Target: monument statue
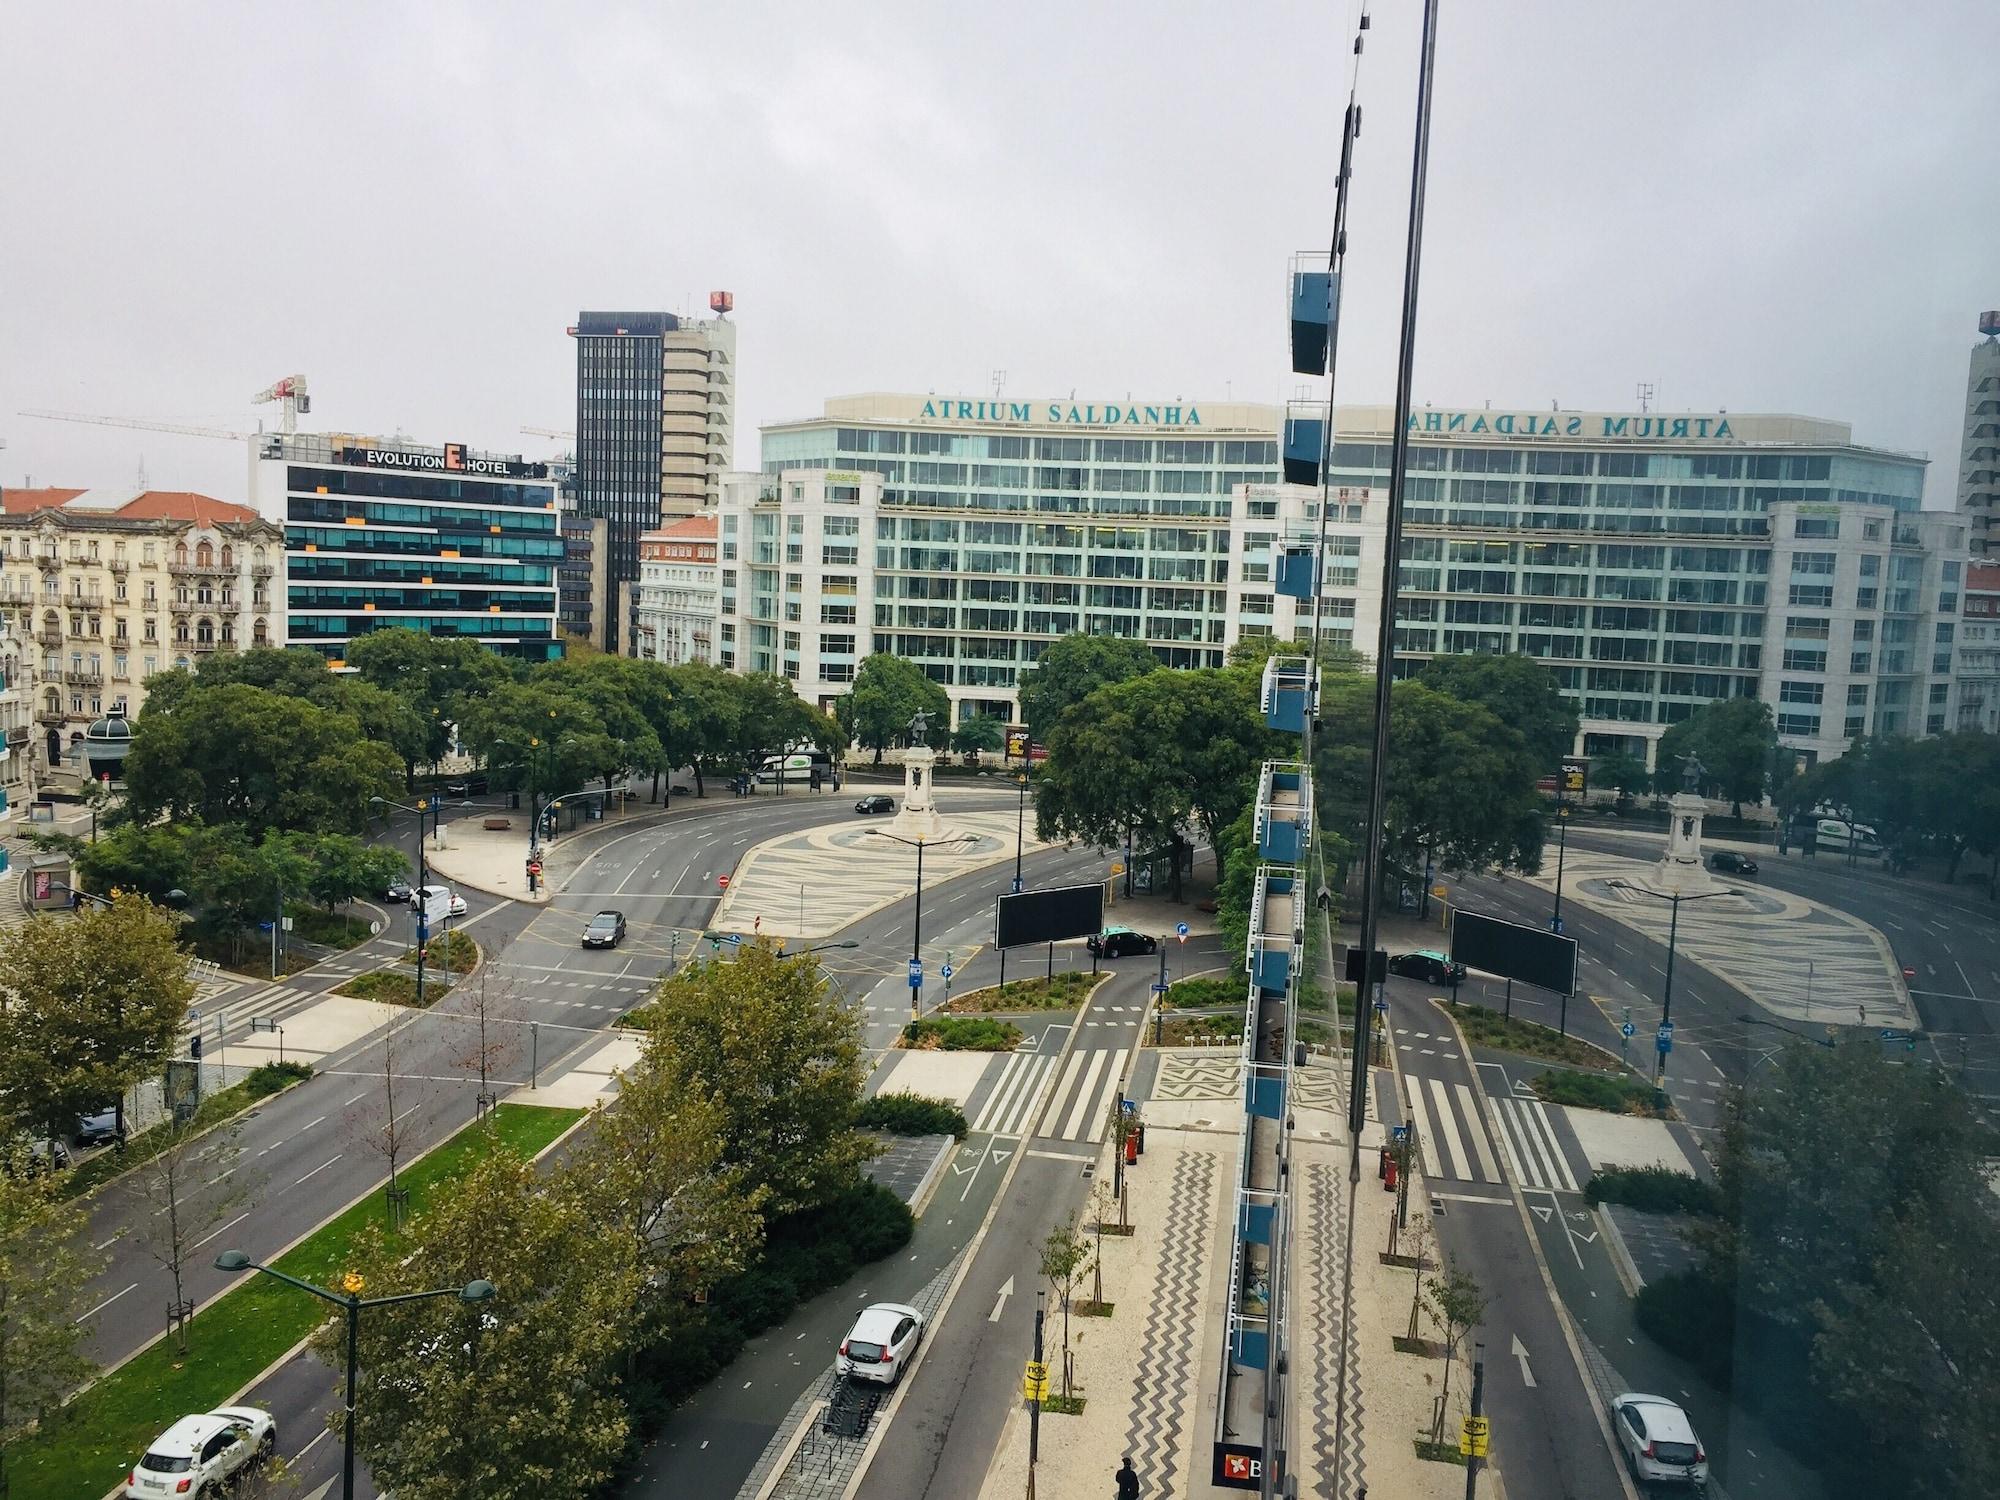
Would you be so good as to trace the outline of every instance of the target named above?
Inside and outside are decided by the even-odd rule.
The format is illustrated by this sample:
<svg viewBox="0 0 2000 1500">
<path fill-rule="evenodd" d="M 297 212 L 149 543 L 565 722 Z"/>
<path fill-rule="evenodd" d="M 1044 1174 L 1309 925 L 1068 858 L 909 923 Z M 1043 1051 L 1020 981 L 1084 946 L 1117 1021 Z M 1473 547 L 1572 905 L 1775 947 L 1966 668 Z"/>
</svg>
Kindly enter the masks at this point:
<svg viewBox="0 0 2000 1500">
<path fill-rule="evenodd" d="M 936 840 L 942 835 L 942 823 L 932 800 L 931 790 L 935 753 L 927 744 L 928 723 L 926 714 L 920 711 L 913 716 L 909 726 L 909 746 L 904 755 L 905 783 L 903 803 L 891 825 L 891 831 L 905 838 Z"/>
<path fill-rule="evenodd" d="M 1700 795 L 1706 770 L 1696 753 L 1691 753 L 1682 760 L 1682 791 L 1690 795 Z"/>
<path fill-rule="evenodd" d="M 926 743 L 928 733 L 927 714 L 920 710 L 912 718 L 908 730 L 910 743 L 914 746 Z"/>
<path fill-rule="evenodd" d="M 1708 892 L 1713 885 L 1703 859 L 1702 827 L 1707 805 L 1700 793 L 1706 771 L 1698 756 L 1691 753 L 1682 759 L 1681 770 L 1682 789 L 1670 798 L 1671 817 L 1666 851 L 1649 883 L 1656 890 L 1688 896 Z"/>
</svg>

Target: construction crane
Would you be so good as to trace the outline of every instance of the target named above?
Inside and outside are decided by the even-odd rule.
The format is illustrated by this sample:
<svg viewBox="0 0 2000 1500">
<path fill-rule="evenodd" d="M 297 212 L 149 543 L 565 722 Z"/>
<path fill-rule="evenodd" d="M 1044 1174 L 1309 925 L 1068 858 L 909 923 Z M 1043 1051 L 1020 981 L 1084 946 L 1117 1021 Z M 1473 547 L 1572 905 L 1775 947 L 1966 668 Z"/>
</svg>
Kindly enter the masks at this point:
<svg viewBox="0 0 2000 1500">
<path fill-rule="evenodd" d="M 310 412 L 310 399 L 306 377 L 301 374 L 294 374 L 280 379 L 251 398 L 254 404 L 281 402 L 281 432 L 286 435 L 296 434 L 298 415 Z"/>
<path fill-rule="evenodd" d="M 575 431 L 534 426 L 523 426 L 518 429 L 522 434 L 573 442 L 576 436 Z"/>
<path fill-rule="evenodd" d="M 26 417 L 147 430 L 239 441 L 248 440 L 254 434 L 203 426 L 40 409 L 24 409 L 18 414 Z"/>
</svg>

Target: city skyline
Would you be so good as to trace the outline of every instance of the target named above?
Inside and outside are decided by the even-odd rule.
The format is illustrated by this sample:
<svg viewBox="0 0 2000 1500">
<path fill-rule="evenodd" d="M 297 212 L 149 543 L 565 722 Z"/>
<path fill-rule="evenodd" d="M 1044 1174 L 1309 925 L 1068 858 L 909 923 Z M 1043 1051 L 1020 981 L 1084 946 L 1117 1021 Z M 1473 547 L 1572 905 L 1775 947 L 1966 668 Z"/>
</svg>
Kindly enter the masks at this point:
<svg viewBox="0 0 2000 1500">
<path fill-rule="evenodd" d="M 109 37 L 72 16 L 35 16 L 17 27 L 23 82 L 0 106 L 19 223 L 0 260 L 8 284 L 38 289 L 0 309 L 0 480 L 102 486 L 148 482 L 241 498 L 242 452 L 201 438 L 22 419 L 25 406 L 250 428 L 249 392 L 294 369 L 313 379 L 311 426 L 546 455 L 551 445 L 517 428 L 570 425 L 575 366 L 564 328 L 580 304 L 700 312 L 713 288 L 734 291 L 743 348 L 737 468 L 754 467 L 757 428 L 810 415 L 833 393 L 924 388 L 955 398 L 1012 395 L 1279 403 L 1296 388 L 1261 333 L 1283 290 L 1280 246 L 1308 248 L 1322 235 L 1346 64 L 1343 19 L 1292 8 L 1212 22 L 1192 7 L 1159 12 L 1141 35 L 1107 17 L 1029 9 L 998 18 L 802 16 L 784 28 L 703 15 L 700 57 L 679 48 L 681 16 L 625 12 L 573 37 L 522 11 L 305 13 L 284 40 L 248 43 L 136 14 Z M 1860 8 L 1828 9 L 1807 34 L 1762 17 L 1632 19 L 1447 12 L 1442 37 L 1416 393 L 1443 408 L 1634 410 L 1646 382 L 1656 411 L 1790 411 L 1851 422 L 1860 443 L 1930 453 L 1929 506 L 1950 506 L 1967 353 L 2000 289 L 1977 250 L 1995 241 L 2000 211 L 1961 189 L 1951 164 L 1972 160 L 2000 90 L 1979 68 L 2000 18 L 1954 4 L 1878 29 Z M 1341 383 L 1345 400 L 1388 398 L 1406 193 L 1415 27 L 1378 14 L 1365 60 Z M 1281 75 L 1273 60 L 1323 38 L 1326 76 Z M 28 154 L 35 124 L 69 114 L 62 161 Z M 1183 87 L 1196 48 L 1215 79 L 1266 76 L 1256 91 Z M 614 190 L 639 170 L 662 178 L 656 202 Z M 1852 100 L 1898 98 L 1896 132 Z M 557 183 L 581 214 L 552 213 Z"/>
</svg>

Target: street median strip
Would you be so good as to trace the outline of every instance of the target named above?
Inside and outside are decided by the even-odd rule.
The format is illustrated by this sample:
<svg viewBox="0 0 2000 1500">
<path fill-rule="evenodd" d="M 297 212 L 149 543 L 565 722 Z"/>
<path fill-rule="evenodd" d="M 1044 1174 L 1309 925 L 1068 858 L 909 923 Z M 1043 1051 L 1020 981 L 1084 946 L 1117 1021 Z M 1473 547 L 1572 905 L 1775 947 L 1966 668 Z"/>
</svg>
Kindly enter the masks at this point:
<svg viewBox="0 0 2000 1500">
<path fill-rule="evenodd" d="M 180 1416 L 218 1406 L 310 1333 L 326 1315 L 322 1303 L 273 1279 L 252 1276 L 202 1309 L 189 1324 L 190 1354 L 178 1357 L 171 1336 L 159 1339 L 70 1401 L 47 1427 L 9 1447 L 8 1472 L 17 1492 L 46 1500 L 100 1500 L 152 1438 Z M 527 1161 L 587 1113 L 502 1104 L 495 1112 L 491 1137 L 476 1123 L 465 1127 L 399 1174 L 399 1185 L 409 1191 L 412 1213 L 420 1213 L 427 1195 L 443 1180 L 461 1174 L 490 1141 Z M 272 1263 L 280 1270 L 326 1285 L 339 1270 L 358 1231 L 385 1211 L 379 1186 Z"/>
</svg>

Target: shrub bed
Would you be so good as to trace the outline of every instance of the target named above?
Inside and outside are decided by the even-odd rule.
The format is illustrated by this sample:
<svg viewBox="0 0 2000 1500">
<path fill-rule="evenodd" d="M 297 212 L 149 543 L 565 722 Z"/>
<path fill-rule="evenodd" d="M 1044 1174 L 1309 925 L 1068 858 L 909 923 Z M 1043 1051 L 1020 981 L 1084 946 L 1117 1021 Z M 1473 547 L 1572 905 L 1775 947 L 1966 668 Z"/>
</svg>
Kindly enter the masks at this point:
<svg viewBox="0 0 2000 1500">
<path fill-rule="evenodd" d="M 905 1024 L 898 1045 L 918 1050 L 956 1050 L 997 1051 L 1012 1050 L 1023 1037 L 1021 1030 L 1009 1022 L 982 1017 L 961 1017 L 945 1015 L 927 1017 Z"/>
<path fill-rule="evenodd" d="M 1664 1091 L 1651 1084 L 1626 1076 L 1557 1068 L 1541 1073 L 1529 1081 L 1538 1097 L 1552 1103 L 1583 1107 L 1614 1113 L 1666 1118 L 1671 1116 L 1671 1106 Z"/>
<path fill-rule="evenodd" d="M 1657 1165 L 1637 1168 L 1613 1168 L 1596 1171 L 1583 1189 L 1590 1204 L 1617 1203 L 1650 1212 L 1666 1213 L 1680 1212 L 1720 1217 L 1723 1211 L 1722 1194 L 1713 1183 L 1681 1171 Z"/>
<path fill-rule="evenodd" d="M 883 1130 L 895 1134 L 916 1136 L 946 1134 L 962 1139 L 968 1134 L 969 1125 L 962 1111 L 949 1100 L 929 1097 L 906 1091 L 875 1094 L 863 1100 L 856 1114 L 855 1122 L 859 1127 Z"/>
<path fill-rule="evenodd" d="M 1617 1058 L 1598 1047 L 1536 1023 L 1506 1017 L 1503 1012 L 1477 1005 L 1463 1004 L 1450 1009 L 1469 1043 L 1572 1066 L 1603 1068 L 1617 1065 Z"/>
<path fill-rule="evenodd" d="M 1223 1041 L 1239 1040 L 1242 1034 L 1244 1017 L 1240 1011 L 1232 1014 L 1167 1015 L 1160 1027 L 1161 1044 L 1166 1046 L 1208 1044 Z"/>
<path fill-rule="evenodd" d="M 1046 975 L 970 991 L 955 997 L 945 1009 L 955 1013 L 996 1013 L 1078 1008 L 1102 976 L 1095 976 L 1085 971 L 1073 970 L 1056 973 L 1052 984 Z"/>
<path fill-rule="evenodd" d="M 318 907 L 306 905 L 288 908 L 288 913 L 293 919 L 292 937 L 328 947 L 350 948 L 368 940 L 373 934 L 373 924 L 367 919 L 324 910 Z"/>
<path fill-rule="evenodd" d="M 332 993 L 411 1008 L 417 1005 L 416 981 L 414 973 L 395 970 L 382 970 L 356 976 L 336 987 Z M 426 1009 L 450 990 L 450 983 L 427 972 L 423 995 L 423 1005 Z"/>
<path fill-rule="evenodd" d="M 1202 1009 L 1229 1006 L 1242 1009 L 1246 1001 L 1247 977 L 1228 977 L 1204 976 L 1174 982 L 1170 986 L 1164 1001 L 1165 1008 L 1172 1010 Z"/>
<path fill-rule="evenodd" d="M 471 972 L 478 962 L 479 951 L 476 941 L 465 933 L 454 930 L 447 933 L 433 936 L 428 945 L 427 970 L 449 969 L 452 973 L 463 974 Z M 410 948 L 402 954 L 401 963 L 414 966 L 417 956 L 416 948 Z"/>
</svg>

